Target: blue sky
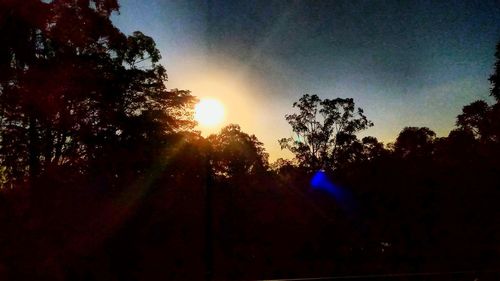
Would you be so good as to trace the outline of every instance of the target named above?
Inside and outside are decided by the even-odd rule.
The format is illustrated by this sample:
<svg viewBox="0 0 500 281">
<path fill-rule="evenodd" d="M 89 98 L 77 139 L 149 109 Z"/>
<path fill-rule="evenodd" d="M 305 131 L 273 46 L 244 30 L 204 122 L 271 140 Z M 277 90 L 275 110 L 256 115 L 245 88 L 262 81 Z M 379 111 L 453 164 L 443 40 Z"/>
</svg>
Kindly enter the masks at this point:
<svg viewBox="0 0 500 281">
<path fill-rule="evenodd" d="M 157 0 L 122 0 L 120 14 L 112 16 L 114 23 L 126 34 L 139 30 L 154 38 L 162 54 L 169 76 L 168 88 L 192 89 L 194 96 L 219 98 L 227 107 L 227 123 L 239 123 L 244 131 L 254 134 L 265 144 L 273 159 L 291 155 L 280 151 L 277 139 L 293 135 L 283 116 L 292 112 L 292 103 L 305 93 L 316 94 L 323 98 L 352 97 L 376 125 L 361 135 L 373 135 L 385 142 L 393 141 L 404 126 L 428 126 L 440 136 L 445 136 L 454 125 L 456 116 L 464 105 L 478 99 L 490 100 L 488 78 L 492 70 L 495 44 L 500 38 L 500 4 L 496 1 L 337 1 L 189 0 L 179 1 Z"/>
</svg>

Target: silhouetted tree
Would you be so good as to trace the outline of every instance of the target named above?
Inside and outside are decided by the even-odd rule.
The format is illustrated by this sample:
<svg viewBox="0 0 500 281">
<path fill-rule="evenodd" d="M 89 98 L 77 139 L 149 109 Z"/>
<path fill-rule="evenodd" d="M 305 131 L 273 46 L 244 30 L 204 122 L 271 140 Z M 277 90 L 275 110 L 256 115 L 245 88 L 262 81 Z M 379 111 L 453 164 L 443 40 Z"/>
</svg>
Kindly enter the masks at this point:
<svg viewBox="0 0 500 281">
<path fill-rule="evenodd" d="M 306 94 L 300 98 L 298 102 L 294 102 L 293 107 L 299 109 L 299 113 L 290 114 L 285 116 L 296 136 L 279 140 L 282 149 L 289 149 L 295 156 L 302 165 L 312 170 L 323 169 L 334 169 L 340 165 L 353 154 L 349 151 L 357 140 L 355 133 L 374 125 L 366 117 L 360 107 L 356 109 L 353 99 L 347 98 L 346 99 L 338 98 L 332 100 L 328 99 L 322 100 L 316 95 L 310 95 Z"/>
<path fill-rule="evenodd" d="M 384 147 L 383 143 L 378 142 L 376 138 L 371 136 L 365 137 L 361 140 L 358 140 L 353 134 L 348 142 L 343 143 L 338 151 L 337 160 L 337 168 L 345 167 L 349 167 L 353 164 L 358 164 L 364 162 L 368 162 L 382 156 L 386 151 Z"/>
<path fill-rule="evenodd" d="M 362 153 L 362 160 L 366 161 L 370 161 L 382 156 L 382 155 L 386 153 L 386 149 L 384 148 L 384 144 L 378 141 L 377 138 L 371 136 L 367 136 L 362 139 L 363 150 Z"/>
<path fill-rule="evenodd" d="M 279 159 L 269 167 L 263 144 L 253 135 L 243 132 L 238 125 L 230 125 L 206 139 L 193 129 L 192 106 L 195 100 L 188 91 L 165 88 L 167 77 L 153 39 L 137 31 L 127 37 L 113 26 L 108 16 L 119 8 L 115 0 L 0 0 L 0 186 L 12 186 L 30 181 L 37 189 L 0 189 L 0 280 L 139 280 L 202 279 L 204 270 L 203 249 L 213 245 L 214 279 L 253 279 L 307 276 L 357 275 L 390 272 L 431 272 L 472 268 L 477 270 L 498 268 L 500 230 L 498 200 L 500 196 L 500 105 L 498 98 L 498 45 L 491 93 L 498 101 L 494 105 L 480 100 L 465 106 L 457 118 L 456 127 L 447 137 L 438 137 L 427 127 L 405 127 L 395 142 L 388 150 L 374 137 L 357 138 L 356 133 L 373 125 L 351 99 L 322 100 L 314 95 L 305 95 L 293 105 L 300 112 L 285 116 L 297 137 L 280 140 L 281 147 L 289 149 L 297 156 L 292 160 Z M 115 192 L 104 192 L 93 187 L 121 187 Z M 320 178 L 310 176 L 313 169 L 325 169 Z M 313 188 L 311 179 L 322 181 L 325 188 Z M 203 236 L 214 240 L 209 245 Z"/>
<path fill-rule="evenodd" d="M 223 128 L 219 134 L 210 135 L 207 139 L 211 143 L 212 151 L 213 167 L 216 174 L 225 177 L 239 177 L 251 175 L 255 176 L 266 171 L 268 167 L 268 155 L 265 151 L 263 144 L 257 139 L 255 135 L 249 135 L 241 131 L 239 125 L 232 124 Z"/>
<path fill-rule="evenodd" d="M 0 48 L 1 67 L 0 82 L 1 132 L 0 155 L 10 182 L 21 182 L 38 177 L 42 173 L 64 170 L 74 176 L 107 170 L 111 178 L 119 177 L 121 172 L 140 173 L 162 145 L 166 143 L 167 134 L 190 128 L 194 125 L 189 114 L 189 108 L 195 100 L 188 91 L 168 91 L 164 85 L 167 78 L 165 69 L 158 63 L 161 57 L 152 38 L 136 31 L 132 36 L 125 36 L 112 25 L 110 15 L 119 8 L 115 0 L 73 1 L 60 0 L 47 3 L 42 1 L 2 1 L 2 41 L 7 43 Z"/>
<path fill-rule="evenodd" d="M 292 159 L 287 159 L 279 158 L 273 162 L 270 166 L 270 169 L 278 173 L 278 174 L 284 172 L 288 170 L 292 170 L 293 169 L 298 168 L 298 163 Z"/>
<path fill-rule="evenodd" d="M 498 101 L 500 101 L 500 41 L 499 41 L 496 46 L 496 50 L 495 54 L 496 62 L 495 61 L 493 72 L 489 78 L 490 84 L 491 82 L 491 87 L 490 91 L 491 95 L 492 96 Z"/>
<path fill-rule="evenodd" d="M 433 141 L 436 135 L 433 131 L 426 127 L 405 127 L 398 136 L 394 145 L 394 150 L 396 154 L 403 158 L 418 158 L 427 157 L 431 155 L 433 150 Z"/>
<path fill-rule="evenodd" d="M 489 119 L 490 109 L 489 105 L 483 100 L 479 100 L 463 107 L 461 114 L 457 116 L 456 126 L 460 129 L 472 133 L 476 139 L 485 140 L 489 137 L 489 133 L 490 121 Z"/>
</svg>

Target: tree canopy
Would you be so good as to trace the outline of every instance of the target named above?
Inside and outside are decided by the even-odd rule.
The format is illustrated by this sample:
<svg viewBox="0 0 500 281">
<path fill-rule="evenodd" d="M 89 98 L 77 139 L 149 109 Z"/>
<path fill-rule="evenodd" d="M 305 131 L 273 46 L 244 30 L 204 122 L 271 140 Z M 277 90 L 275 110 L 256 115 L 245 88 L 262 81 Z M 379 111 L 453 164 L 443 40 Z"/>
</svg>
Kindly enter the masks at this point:
<svg viewBox="0 0 500 281">
<path fill-rule="evenodd" d="M 230 178 L 254 175 L 265 172 L 268 167 L 268 155 L 265 151 L 263 143 L 259 141 L 255 135 L 249 135 L 241 131 L 240 125 L 231 124 L 221 129 L 219 134 L 210 135 L 207 139 L 211 145 L 214 170 L 217 175 Z"/>
<path fill-rule="evenodd" d="M 431 128 L 408 126 L 403 128 L 392 145 L 386 147 L 376 138 L 368 135 L 359 140 L 356 134 L 374 125 L 350 98 L 323 99 L 308 93 L 292 104 L 296 112 L 285 116 L 295 136 L 279 140 L 282 149 L 290 149 L 295 159 L 278 159 L 270 166 L 263 142 L 234 123 L 205 138 L 196 129 L 192 111 L 196 98 L 187 90 L 167 89 L 167 72 L 160 63 L 161 55 L 153 39 L 138 30 L 127 36 L 113 26 L 109 16 L 119 8 L 117 0 L 0 0 L 0 280 L 141 280 L 256 279 L 278 279 L 309 276 L 354 276 L 406 272 L 435 272 L 449 270 L 451 279 L 461 274 L 469 279 L 500 280 L 483 278 L 479 271 L 500 268 L 500 207 L 500 96 L 499 92 L 500 44 L 496 48 L 496 62 L 490 80 L 494 103 L 478 100 L 464 106 L 448 136 L 438 137 Z M 475 269 L 470 273 L 457 273 L 470 268 Z"/>
<path fill-rule="evenodd" d="M 430 156 L 432 153 L 433 145 L 433 141 L 436 135 L 433 131 L 426 127 L 405 127 L 399 134 L 394 145 L 395 153 L 404 158 L 409 157 L 421 157 Z"/>
<path fill-rule="evenodd" d="M 500 42 L 498 42 L 496 46 L 496 50 L 495 55 L 496 60 L 494 64 L 493 72 L 489 78 L 490 84 L 491 82 L 490 94 L 498 101 L 500 101 Z"/>
<path fill-rule="evenodd" d="M 293 107 L 299 109 L 298 113 L 289 114 L 285 116 L 292 129 L 296 136 L 279 140 L 282 149 L 287 149 L 291 151 L 303 166 L 307 167 L 312 170 L 323 169 L 334 169 L 340 166 L 344 160 L 340 156 L 350 149 L 353 143 L 357 141 L 356 133 L 374 125 L 368 120 L 361 108 L 356 108 L 353 99 L 349 98 L 341 98 L 321 100 L 317 95 L 312 95 L 306 94 L 299 99 L 299 101 L 293 103 Z"/>
<path fill-rule="evenodd" d="M 138 31 L 127 37 L 113 26 L 109 18 L 112 12 L 118 9 L 117 1 L 56 1 L 48 2 L 32 0 L 28 1 L 1 1 L 3 22 L 0 33 L 2 44 L 0 51 L 0 108 L 1 112 L 0 161 L 6 169 L 5 173 L 12 184 L 25 182 L 29 178 L 34 179 L 42 173 L 64 168 L 76 175 L 98 171 L 104 166 L 111 169 L 109 175 L 117 175 L 125 170 L 122 163 L 113 163 L 119 154 L 129 154 L 130 165 L 136 165 L 135 172 L 140 173 L 146 162 L 156 154 L 160 144 L 166 142 L 166 136 L 170 133 L 193 128 L 194 123 L 189 112 L 195 100 L 188 91 L 178 90 L 168 91 L 165 85 L 168 76 L 163 66 L 158 63 L 161 57 L 152 38 Z"/>
</svg>

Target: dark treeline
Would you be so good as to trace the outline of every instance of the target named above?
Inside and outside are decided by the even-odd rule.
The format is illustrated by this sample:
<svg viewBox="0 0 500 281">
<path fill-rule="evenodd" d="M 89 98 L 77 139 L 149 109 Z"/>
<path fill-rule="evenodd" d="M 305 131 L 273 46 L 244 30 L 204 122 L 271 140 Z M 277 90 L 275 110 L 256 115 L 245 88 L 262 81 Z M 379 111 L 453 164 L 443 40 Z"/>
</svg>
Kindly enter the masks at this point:
<svg viewBox="0 0 500 281">
<path fill-rule="evenodd" d="M 305 95 L 292 105 L 295 112 L 285 117 L 294 132 L 295 137 L 278 140 L 283 149 L 289 149 L 296 157 L 292 160 L 280 159 L 270 165 L 264 146 L 255 136 L 243 132 L 237 124 L 228 126 L 205 139 L 195 129 L 193 107 L 197 100 L 188 90 L 169 90 L 166 86 L 167 74 L 153 39 L 140 32 L 127 36 L 113 26 L 109 16 L 119 8 L 117 0 L 0 0 L 0 280 L 161 280 L 290 278 L 353 275 L 471 271 L 467 274 L 441 275 L 435 280 L 497 280 L 490 271 L 500 267 L 500 43 L 496 50 L 496 60 L 490 77 L 492 104 L 480 100 L 464 106 L 454 128 L 447 137 L 438 137 L 430 128 L 406 126 L 392 144 L 384 145 L 373 137 L 358 138 L 355 134 L 374 125 L 352 99 L 321 99 L 315 95 Z M 418 277 L 401 277 L 397 280 L 423 280 Z"/>
</svg>

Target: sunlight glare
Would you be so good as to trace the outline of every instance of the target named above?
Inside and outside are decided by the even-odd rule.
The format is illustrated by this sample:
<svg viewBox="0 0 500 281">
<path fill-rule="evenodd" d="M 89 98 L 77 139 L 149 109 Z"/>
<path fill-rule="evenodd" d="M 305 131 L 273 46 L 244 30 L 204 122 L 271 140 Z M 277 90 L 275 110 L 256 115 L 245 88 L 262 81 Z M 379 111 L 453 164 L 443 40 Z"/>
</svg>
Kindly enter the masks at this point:
<svg viewBox="0 0 500 281">
<path fill-rule="evenodd" d="M 195 119 L 200 125 L 208 127 L 219 125 L 223 120 L 225 111 L 223 106 L 218 100 L 212 99 L 201 99 L 199 103 L 195 107 Z"/>
</svg>

